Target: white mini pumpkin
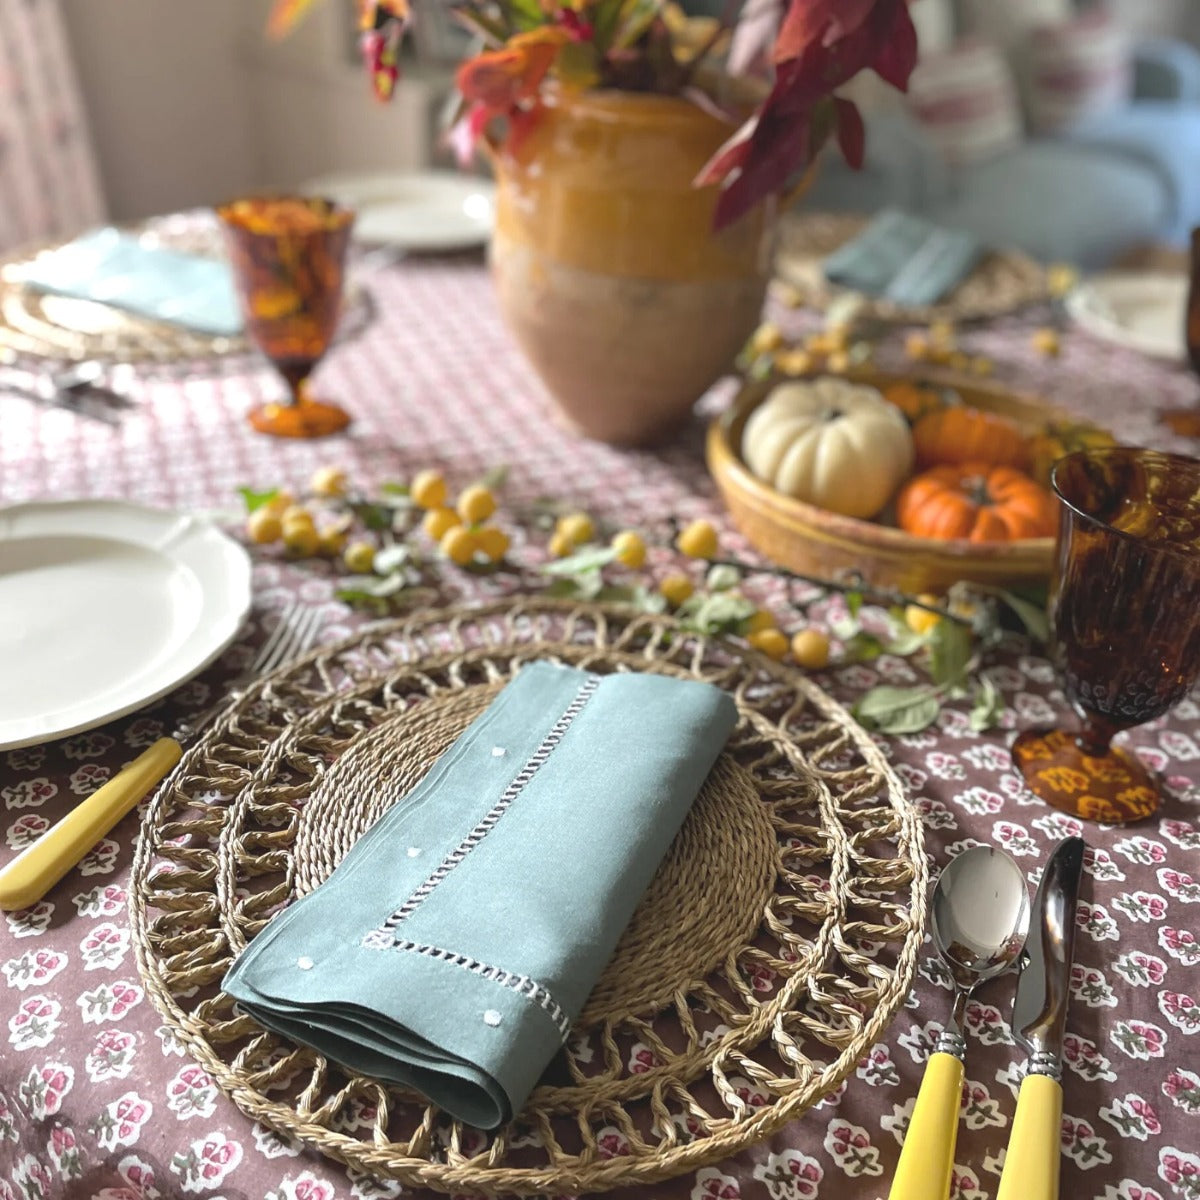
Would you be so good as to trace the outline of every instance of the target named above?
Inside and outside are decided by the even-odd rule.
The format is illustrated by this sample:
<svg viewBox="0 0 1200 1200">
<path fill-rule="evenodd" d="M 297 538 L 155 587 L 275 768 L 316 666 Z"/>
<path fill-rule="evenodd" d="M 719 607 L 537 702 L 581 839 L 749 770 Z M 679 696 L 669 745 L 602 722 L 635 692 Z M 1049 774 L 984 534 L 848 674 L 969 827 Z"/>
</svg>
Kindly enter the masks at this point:
<svg viewBox="0 0 1200 1200">
<path fill-rule="evenodd" d="M 746 421 L 742 442 L 743 459 L 754 474 L 787 495 L 846 516 L 868 519 L 877 515 L 913 469 L 914 449 L 906 418 L 876 390 L 834 376 L 779 384 Z"/>
</svg>

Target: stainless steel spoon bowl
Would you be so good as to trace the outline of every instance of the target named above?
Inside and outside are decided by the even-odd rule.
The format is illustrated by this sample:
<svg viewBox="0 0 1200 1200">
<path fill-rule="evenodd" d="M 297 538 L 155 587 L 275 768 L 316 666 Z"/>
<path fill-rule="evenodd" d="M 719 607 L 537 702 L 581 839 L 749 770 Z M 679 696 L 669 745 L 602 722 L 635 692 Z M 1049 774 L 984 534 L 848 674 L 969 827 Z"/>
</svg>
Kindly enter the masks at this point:
<svg viewBox="0 0 1200 1200">
<path fill-rule="evenodd" d="M 889 1200 L 947 1200 L 954 1158 L 966 1045 L 962 1032 L 966 1006 L 975 988 L 1011 967 L 1021 953 L 1030 921 L 1030 906 L 1024 875 L 1010 856 L 995 848 L 978 845 L 957 856 L 941 871 L 932 900 L 931 931 L 936 949 L 949 970 L 956 990 L 952 1016 L 939 1038 L 927 1067 L 908 1129 Z"/>
</svg>

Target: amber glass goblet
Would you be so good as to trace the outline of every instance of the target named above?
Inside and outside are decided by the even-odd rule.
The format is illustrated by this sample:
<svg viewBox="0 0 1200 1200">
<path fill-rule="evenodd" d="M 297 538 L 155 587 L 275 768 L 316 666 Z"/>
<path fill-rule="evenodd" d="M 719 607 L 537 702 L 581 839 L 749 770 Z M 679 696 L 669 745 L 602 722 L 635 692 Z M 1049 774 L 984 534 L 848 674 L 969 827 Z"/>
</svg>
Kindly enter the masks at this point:
<svg viewBox="0 0 1200 1200">
<path fill-rule="evenodd" d="M 355 213 L 323 198 L 279 196 L 243 199 L 218 207 L 249 337 L 282 375 L 291 393 L 287 402 L 270 402 L 256 407 L 247 415 L 255 430 L 277 436 L 307 438 L 329 435 L 345 428 L 351 419 L 341 406 L 312 397 L 308 379 L 331 343 L 340 315 L 346 253 Z"/>
<path fill-rule="evenodd" d="M 1063 674 L 1066 694 L 1081 722 L 1077 730 L 1026 731 L 1014 743 L 1013 756 L 1031 790 L 1048 804 L 1082 818 L 1118 825 L 1143 819 L 1156 812 L 1162 799 L 1156 780 L 1131 752 L 1111 744 L 1115 734 L 1163 715 L 1187 694 L 1200 672 L 1200 461 L 1141 448 L 1107 448 L 1077 452 L 1060 460 L 1053 470 L 1053 486 L 1061 502 L 1056 562 L 1050 601 L 1055 653 Z"/>
</svg>

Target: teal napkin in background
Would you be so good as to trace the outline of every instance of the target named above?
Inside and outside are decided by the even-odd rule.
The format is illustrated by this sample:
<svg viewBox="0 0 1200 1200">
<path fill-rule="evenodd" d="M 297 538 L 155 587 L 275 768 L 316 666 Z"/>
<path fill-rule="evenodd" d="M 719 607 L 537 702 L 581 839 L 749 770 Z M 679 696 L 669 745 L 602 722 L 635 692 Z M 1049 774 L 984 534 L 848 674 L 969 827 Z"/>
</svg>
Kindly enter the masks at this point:
<svg viewBox="0 0 1200 1200">
<path fill-rule="evenodd" d="M 231 336 L 240 332 L 243 324 L 230 270 L 226 262 L 142 244 L 136 237 L 107 226 L 38 256 L 15 273 L 20 282 L 37 290 L 101 302 L 140 315 L 215 336 Z"/>
<path fill-rule="evenodd" d="M 981 242 L 968 232 L 938 226 L 922 218 L 890 209 L 879 214 L 859 235 L 827 257 L 823 265 L 824 275 L 830 283 L 910 307 L 924 307 L 938 302 L 967 277 L 982 253 Z"/>
<path fill-rule="evenodd" d="M 321 886 L 280 913 L 236 960 L 222 987 L 262 1024 L 365 1075 L 415 1088 L 452 1115 L 480 1128 L 496 1128 L 515 1115 L 562 1044 L 737 720 L 733 700 L 711 685 L 650 674 L 594 675 L 548 662 L 526 666 L 437 762 L 423 781 L 374 824 Z"/>
</svg>

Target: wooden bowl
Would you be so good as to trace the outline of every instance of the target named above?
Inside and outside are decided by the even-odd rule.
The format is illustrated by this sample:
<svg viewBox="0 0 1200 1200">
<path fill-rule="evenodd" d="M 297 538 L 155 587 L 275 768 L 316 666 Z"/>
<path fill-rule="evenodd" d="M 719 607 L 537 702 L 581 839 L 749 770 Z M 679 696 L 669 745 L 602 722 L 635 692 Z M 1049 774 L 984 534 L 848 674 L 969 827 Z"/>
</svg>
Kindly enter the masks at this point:
<svg viewBox="0 0 1200 1200">
<path fill-rule="evenodd" d="M 942 592 L 960 579 L 1007 587 L 1045 582 L 1051 570 L 1054 538 L 1042 538 L 980 544 L 961 539 L 939 540 L 913 536 L 891 525 L 842 516 L 783 494 L 751 473 L 741 457 L 742 430 L 749 415 L 781 380 L 775 378 L 745 385 L 730 409 L 711 424 L 707 438 L 707 463 L 734 521 L 753 546 L 773 562 L 801 573 L 829 579 L 855 571 L 869 582 L 909 593 Z M 1078 418 L 1001 387 L 938 372 L 885 372 L 861 370 L 847 373 L 852 381 L 882 389 L 905 380 L 954 389 L 966 405 L 1003 414 L 1031 433 L 1056 420 L 1079 426 Z"/>
</svg>

